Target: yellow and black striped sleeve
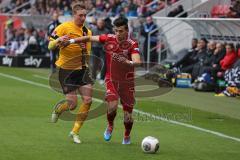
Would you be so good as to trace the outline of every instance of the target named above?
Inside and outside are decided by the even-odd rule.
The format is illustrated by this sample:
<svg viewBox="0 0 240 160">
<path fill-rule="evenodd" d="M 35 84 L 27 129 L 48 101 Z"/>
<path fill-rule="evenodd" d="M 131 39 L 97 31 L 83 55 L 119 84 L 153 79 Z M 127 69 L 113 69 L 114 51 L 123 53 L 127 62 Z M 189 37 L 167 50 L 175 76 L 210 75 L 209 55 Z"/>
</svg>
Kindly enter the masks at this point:
<svg viewBox="0 0 240 160">
<path fill-rule="evenodd" d="M 57 43 L 58 41 L 56 40 L 60 37 L 64 36 L 65 34 L 65 28 L 64 24 L 62 24 L 57 27 L 56 28 L 49 37 L 49 41 L 48 48 L 50 50 L 52 50 L 58 47 Z"/>
</svg>

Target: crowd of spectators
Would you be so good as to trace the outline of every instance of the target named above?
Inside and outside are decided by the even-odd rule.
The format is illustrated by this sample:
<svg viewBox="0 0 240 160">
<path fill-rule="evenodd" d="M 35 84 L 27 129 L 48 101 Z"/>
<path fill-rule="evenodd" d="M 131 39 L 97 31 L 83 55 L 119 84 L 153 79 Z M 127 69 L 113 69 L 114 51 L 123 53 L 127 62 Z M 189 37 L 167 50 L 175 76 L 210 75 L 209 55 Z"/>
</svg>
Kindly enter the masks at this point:
<svg viewBox="0 0 240 160">
<path fill-rule="evenodd" d="M 112 16 L 114 17 L 122 14 L 129 17 L 144 16 L 148 16 L 160 10 L 166 6 L 164 5 L 170 5 L 179 0 L 167 0 L 167 4 L 165 4 L 165 0 L 86 0 L 78 2 L 85 3 L 86 8 L 90 11 L 94 11 L 93 10 L 106 16 Z M 34 15 L 51 15 L 55 12 L 59 13 L 66 16 L 71 14 L 71 4 L 74 0 L 73 1 L 69 0 L 33 0 L 29 1 L 25 0 L 11 0 L 11 2 L 5 7 L 0 10 L 0 13 L 6 13 L 10 11 L 15 14 L 22 13 Z"/>
<path fill-rule="evenodd" d="M 216 18 L 240 18 L 240 0 L 231 0 L 231 3 L 229 4 L 224 3 L 222 4 L 217 4 L 212 7 L 211 12 L 211 17 Z M 210 17 L 206 15 L 205 15 L 205 17 Z"/>
<path fill-rule="evenodd" d="M 199 39 L 192 39 L 192 46 L 184 57 L 173 66 L 178 67 L 182 73 L 187 73 L 191 74 L 192 82 L 199 83 L 200 81 L 210 85 L 207 86 L 219 93 L 218 86 L 219 88 L 219 81 L 221 80 L 225 81 L 228 87 L 233 87 L 240 88 L 240 44 L 226 43 L 211 41 L 208 42 L 205 38 Z"/>
<path fill-rule="evenodd" d="M 97 14 L 92 14 L 92 21 L 89 22 L 89 26 L 95 28 L 98 17 L 102 17 L 105 21 L 105 27 L 111 31 L 111 22 L 110 17 L 119 16 L 134 17 L 138 16 L 147 17 L 165 7 L 165 0 L 129 0 L 131 1 L 123 0 L 86 0 L 82 1 L 74 0 L 81 3 L 85 3 L 88 11 Z M 49 54 L 46 47 L 47 41 L 47 34 L 48 30 L 40 30 L 35 28 L 31 26 L 18 28 L 13 28 L 13 20 L 10 16 L 5 25 L 5 43 L 4 45 L 7 49 L 9 54 L 25 54 L 29 49 L 29 44 L 37 43 L 33 50 L 31 50 L 30 54 Z M 57 13 L 61 16 L 69 16 L 71 13 L 71 3 L 75 1 L 67 0 L 29 0 L 31 1 L 23 0 L 9 0 L 9 4 L 4 7 L 0 8 L 0 13 L 26 14 L 33 15 L 40 15 L 51 16 Z M 170 5 L 175 2 L 178 0 L 168 0 L 166 5 Z M 40 52 L 35 53 L 34 50 L 38 50 Z M 33 36 L 29 36 L 31 32 Z M 29 37 L 31 37 L 29 41 Z M 36 41 L 32 40 L 35 39 Z"/>
<path fill-rule="evenodd" d="M 8 21 L 6 22 L 5 29 L 4 34 L 5 32 L 5 41 L 4 46 L 5 46 L 7 50 L 6 52 L 10 55 L 19 55 L 23 54 L 38 55 L 44 55 L 48 53 L 47 46 L 48 41 L 47 37 L 46 32 L 45 30 L 38 30 L 33 27 L 21 27 L 17 29 L 14 28 L 13 23 L 12 17 L 9 17 Z"/>
</svg>

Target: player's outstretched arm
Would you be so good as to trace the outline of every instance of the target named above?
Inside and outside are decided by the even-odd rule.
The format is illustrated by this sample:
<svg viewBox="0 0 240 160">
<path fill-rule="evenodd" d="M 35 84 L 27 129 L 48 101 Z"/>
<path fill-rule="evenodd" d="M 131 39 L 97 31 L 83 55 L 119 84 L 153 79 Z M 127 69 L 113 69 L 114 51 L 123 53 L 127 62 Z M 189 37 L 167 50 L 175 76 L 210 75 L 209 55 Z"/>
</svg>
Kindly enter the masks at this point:
<svg viewBox="0 0 240 160">
<path fill-rule="evenodd" d="M 99 42 L 99 36 L 81 36 L 83 37 L 74 38 L 76 39 L 71 39 L 69 40 L 70 44 L 74 43 L 89 42 Z"/>
<path fill-rule="evenodd" d="M 64 43 L 65 42 L 69 40 L 69 38 L 66 34 L 65 36 L 60 37 L 56 39 L 50 39 L 50 41 L 48 45 L 48 49 L 51 50 L 53 50 L 57 48 L 62 46 Z"/>
</svg>

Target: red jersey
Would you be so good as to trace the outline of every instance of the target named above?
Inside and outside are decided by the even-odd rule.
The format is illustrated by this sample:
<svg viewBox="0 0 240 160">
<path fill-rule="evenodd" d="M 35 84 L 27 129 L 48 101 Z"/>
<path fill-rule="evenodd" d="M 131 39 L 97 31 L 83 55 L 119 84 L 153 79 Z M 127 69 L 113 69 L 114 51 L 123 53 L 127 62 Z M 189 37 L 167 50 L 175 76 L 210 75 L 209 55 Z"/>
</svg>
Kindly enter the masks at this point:
<svg viewBox="0 0 240 160">
<path fill-rule="evenodd" d="M 106 53 L 106 78 L 108 78 L 115 81 L 132 81 L 134 78 L 134 67 L 129 65 L 125 63 L 126 59 L 127 59 L 131 61 L 131 55 L 134 54 L 139 54 L 139 50 L 138 43 L 134 40 L 129 37 L 125 41 L 121 42 L 118 41 L 116 36 L 112 34 L 104 34 L 99 36 L 101 37 L 99 38 L 100 42 L 105 43 L 104 48 L 104 49 Z"/>
</svg>

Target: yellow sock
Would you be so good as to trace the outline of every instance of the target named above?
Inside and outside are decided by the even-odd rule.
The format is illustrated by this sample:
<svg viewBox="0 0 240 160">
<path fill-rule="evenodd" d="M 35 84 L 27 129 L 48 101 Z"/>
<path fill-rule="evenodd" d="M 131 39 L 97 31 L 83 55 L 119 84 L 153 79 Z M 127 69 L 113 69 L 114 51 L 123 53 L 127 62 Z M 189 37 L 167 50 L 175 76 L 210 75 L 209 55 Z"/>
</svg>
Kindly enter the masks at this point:
<svg viewBox="0 0 240 160">
<path fill-rule="evenodd" d="M 67 101 L 61 104 L 60 105 L 57 109 L 56 112 L 59 113 L 63 113 L 65 111 L 69 110 L 69 105 Z"/>
<path fill-rule="evenodd" d="M 74 126 L 72 130 L 72 132 L 75 132 L 73 133 L 78 134 L 81 127 L 82 127 L 83 123 L 87 117 L 89 109 L 90 109 L 91 104 L 86 104 L 82 103 L 77 114 L 76 120 L 74 124 Z"/>
</svg>

